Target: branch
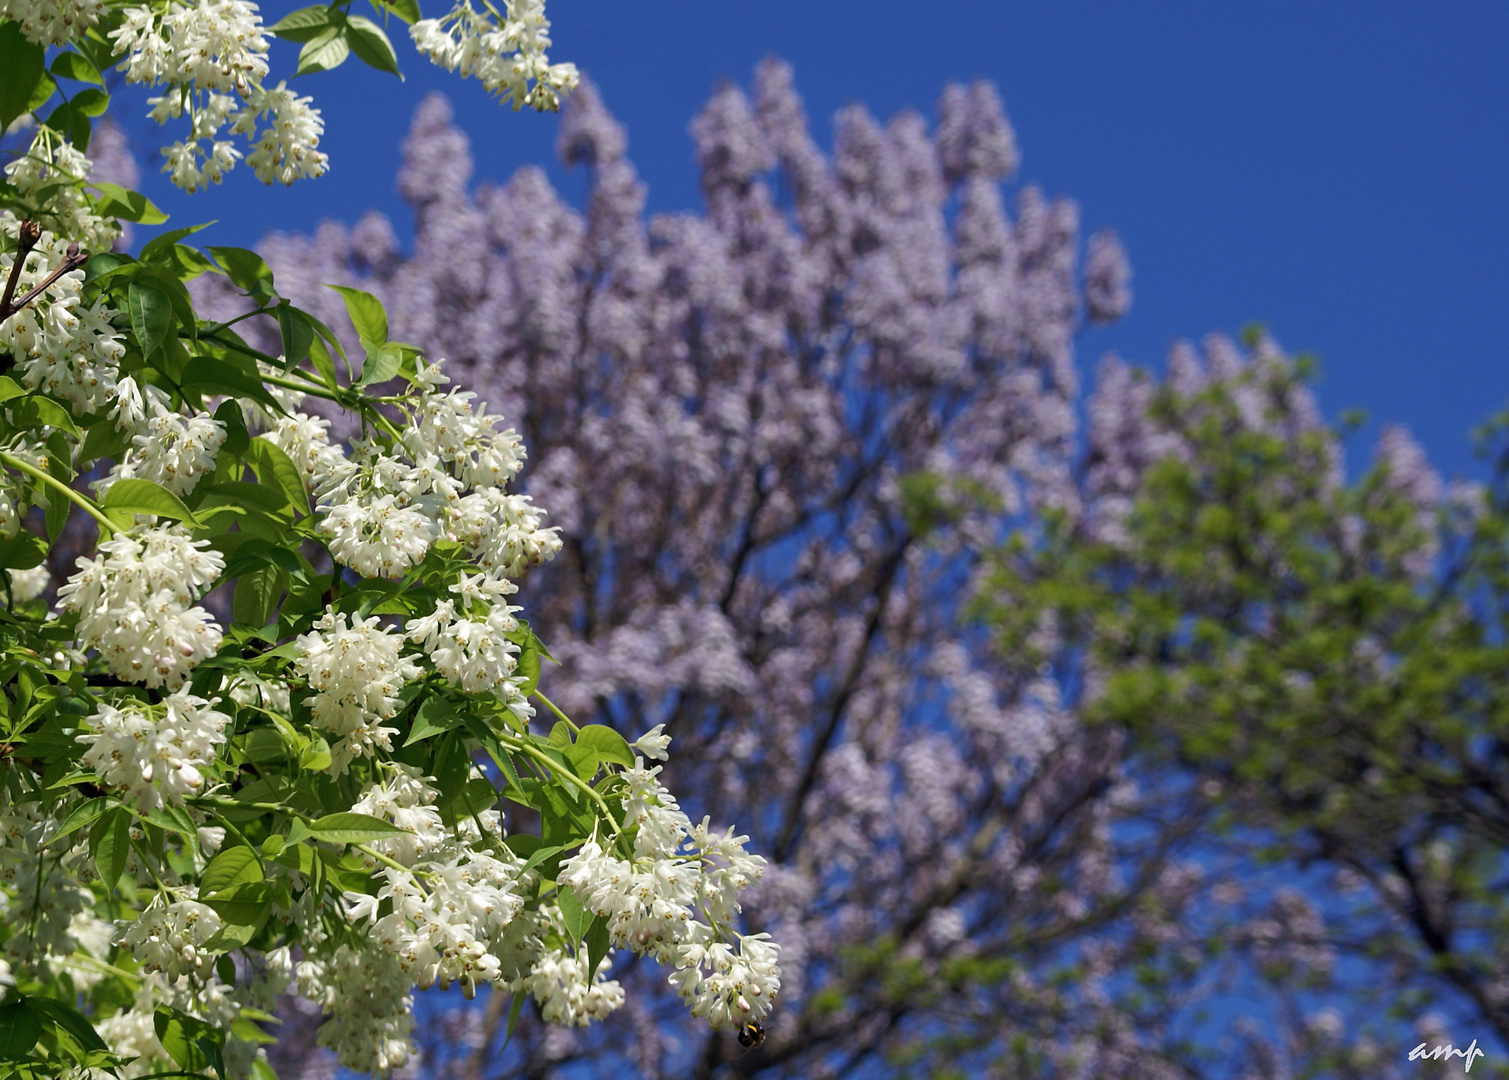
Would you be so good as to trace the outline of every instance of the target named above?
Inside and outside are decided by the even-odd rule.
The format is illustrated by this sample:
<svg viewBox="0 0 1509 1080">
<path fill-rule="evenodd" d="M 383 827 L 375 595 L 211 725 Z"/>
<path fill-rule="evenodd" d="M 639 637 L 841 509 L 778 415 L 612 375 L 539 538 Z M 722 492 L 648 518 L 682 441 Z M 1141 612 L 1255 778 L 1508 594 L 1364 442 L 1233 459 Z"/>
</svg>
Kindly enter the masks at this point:
<svg viewBox="0 0 1509 1080">
<path fill-rule="evenodd" d="M 80 251 L 77 243 L 70 244 L 66 252 L 66 259 L 40 283 L 18 301 L 11 303 L 25 258 L 35 246 L 40 237 L 40 230 L 33 222 L 23 222 L 18 241 L 17 255 L 12 265 L 3 296 L 0 300 L 0 325 L 24 308 L 43 293 L 62 276 L 78 268 L 88 259 L 88 255 Z M 36 239 L 27 240 L 35 234 Z"/>
</svg>

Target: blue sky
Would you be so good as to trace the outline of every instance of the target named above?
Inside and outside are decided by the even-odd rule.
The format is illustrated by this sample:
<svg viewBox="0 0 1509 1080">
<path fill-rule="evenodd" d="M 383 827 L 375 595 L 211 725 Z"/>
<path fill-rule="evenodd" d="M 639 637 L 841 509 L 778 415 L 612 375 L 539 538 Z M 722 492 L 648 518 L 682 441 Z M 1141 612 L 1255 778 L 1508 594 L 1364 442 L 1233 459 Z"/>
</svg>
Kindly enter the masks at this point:
<svg viewBox="0 0 1509 1080">
<path fill-rule="evenodd" d="M 1130 249 L 1136 275 L 1134 312 L 1120 325 L 1086 334 L 1079 354 L 1086 369 L 1106 350 L 1158 365 L 1170 341 L 1262 321 L 1288 349 L 1315 352 L 1323 362 L 1322 402 L 1331 417 L 1352 405 L 1412 428 L 1445 473 L 1479 475 L 1465 433 L 1509 398 L 1509 4 L 1317 3 L 1271 0 L 1259 5 L 1048 0 L 1027 4 L 997 0 L 761 0 L 550 0 L 556 59 L 574 61 L 600 83 L 609 106 L 629 127 L 631 156 L 649 185 L 651 210 L 679 210 L 699 205 L 688 122 L 714 86 L 725 77 L 747 85 L 755 62 L 772 52 L 792 62 L 819 140 L 828 144 L 833 112 L 856 100 L 884 118 L 907 106 L 928 112 L 947 81 L 985 77 L 998 83 L 1023 151 L 1022 179 L 1080 200 L 1085 231 L 1114 225 Z M 397 39 L 406 84 L 356 65 L 297 80 L 325 112 L 333 173 L 324 181 L 264 190 L 243 168 L 221 190 L 184 198 L 154 174 L 143 186 L 181 224 L 219 218 L 212 242 L 250 244 L 270 227 L 306 232 L 326 216 L 351 221 L 369 206 L 388 211 L 404 235 L 409 223 L 394 188 L 399 142 L 422 92 L 437 87 L 450 94 L 478 158 L 477 177 L 502 181 L 523 163 L 548 163 L 567 196 L 579 197 L 583 182 L 553 167 L 554 117 L 509 113 L 478 88 L 432 68 Z M 297 45 L 275 44 L 274 70 L 292 70 Z M 1352 463 L 1365 453 L 1377 423 L 1365 431 Z M 297 5 L 268 2 L 269 21 Z M 138 110 L 134 134 L 153 138 Z"/>
</svg>

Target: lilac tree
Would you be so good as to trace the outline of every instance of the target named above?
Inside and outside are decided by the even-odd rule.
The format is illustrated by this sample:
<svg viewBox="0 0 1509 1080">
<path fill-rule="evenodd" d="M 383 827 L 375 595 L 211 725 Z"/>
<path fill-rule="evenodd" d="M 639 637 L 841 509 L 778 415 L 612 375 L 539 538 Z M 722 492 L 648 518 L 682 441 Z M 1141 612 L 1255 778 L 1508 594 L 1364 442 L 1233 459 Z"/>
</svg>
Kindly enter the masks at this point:
<svg viewBox="0 0 1509 1080">
<path fill-rule="evenodd" d="M 946 89 L 935 129 L 910 112 L 883 126 L 859 107 L 838 114 L 831 160 L 815 144 L 784 64 L 762 64 L 753 96 L 722 87 L 693 122 L 706 213 L 644 217 L 644 190 L 626 156 L 627 137 L 585 82 L 568 103 L 558 144 L 564 161 L 589 173 L 586 212 L 568 207 L 536 168 L 473 191 L 467 141 L 436 96 L 415 117 L 398 183 L 416 215 L 413 252 L 400 253 L 391 224 L 378 214 L 304 238 L 270 235 L 260 247 L 285 292 L 338 328 L 345 315 L 326 283 L 360 286 L 383 298 L 396 336 L 422 343 L 518 426 L 531 455 L 521 481 L 561 533 L 561 556 L 530 577 L 528 606 L 561 666 L 552 679 L 566 710 L 628 732 L 662 726 L 682 754 L 668 775 L 692 814 L 747 828 L 771 865 L 745 901 L 748 924 L 782 941 L 782 1004 L 758 1048 L 684 1027 L 669 994 L 649 996 L 650 973 L 625 963 L 614 974 L 637 992 L 600 1033 L 549 1029 L 526 1011 L 503 1054 L 508 1000 L 501 993 L 434 1026 L 426 1066 L 434 1075 L 542 1075 L 584 1066 L 606 1075 L 848 1075 L 885 1068 L 1185 1075 L 1190 1055 L 1164 1015 L 1194 976 L 1207 927 L 1187 916 L 1215 879 L 1177 858 L 1209 802 L 1198 787 L 1137 783 L 1121 733 L 1080 722 L 1072 657 L 1046 609 L 1024 648 L 1004 651 L 960 616 L 982 579 L 979 555 L 1015 523 L 1081 513 L 1073 342 L 1083 324 L 1119 318 L 1130 302 L 1128 261 L 1113 235 L 1092 237 L 1082 268 L 1076 205 L 1025 186 L 1008 214 L 1000 186 L 1017 168 L 1016 140 L 990 85 Z M 1161 949 L 1179 959 L 1155 1005 L 1130 996 L 1129 964 Z M 213 311 L 215 281 L 199 297 Z"/>
</svg>

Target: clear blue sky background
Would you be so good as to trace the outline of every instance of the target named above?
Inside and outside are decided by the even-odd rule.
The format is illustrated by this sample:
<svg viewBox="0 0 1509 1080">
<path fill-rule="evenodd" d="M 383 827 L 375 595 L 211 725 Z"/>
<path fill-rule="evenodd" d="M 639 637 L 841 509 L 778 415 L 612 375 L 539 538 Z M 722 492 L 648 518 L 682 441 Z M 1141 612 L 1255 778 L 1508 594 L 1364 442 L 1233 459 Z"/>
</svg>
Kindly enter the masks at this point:
<svg viewBox="0 0 1509 1080">
<path fill-rule="evenodd" d="M 1350 460 L 1358 465 L 1379 419 L 1406 422 L 1447 474 L 1481 475 L 1466 442 L 1466 431 L 1509 398 L 1509 4 L 1454 0 L 1450 3 L 1127 3 L 1122 0 L 939 0 L 931 5 L 883 0 L 550 0 L 557 60 L 573 60 L 593 77 L 630 133 L 630 154 L 649 185 L 651 210 L 696 208 L 699 199 L 687 124 L 718 80 L 748 83 L 757 60 L 774 52 L 793 63 L 819 140 L 828 145 L 834 110 L 858 100 L 883 118 L 906 106 L 930 112 L 944 82 L 984 77 L 998 83 L 1024 153 L 1021 178 L 1080 200 L 1085 231 L 1114 225 L 1128 245 L 1136 273 L 1134 312 L 1121 325 L 1087 334 L 1079 355 L 1087 370 L 1104 350 L 1160 365 L 1169 341 L 1263 321 L 1288 349 L 1315 352 L 1323 362 L 1322 400 L 1329 416 L 1356 405 L 1375 418 Z M 358 65 L 297 80 L 325 111 L 333 171 L 326 181 L 265 190 L 242 168 L 220 191 L 184 198 L 153 174 L 143 186 L 180 224 L 220 218 L 213 242 L 251 244 L 270 226 L 304 232 L 328 216 L 352 222 L 368 206 L 386 210 L 405 236 L 410 223 L 394 188 L 399 143 L 419 96 L 432 86 L 449 93 L 474 144 L 478 177 L 501 181 L 524 163 L 547 163 L 567 196 L 579 200 L 583 182 L 553 165 L 554 118 L 501 110 L 478 88 L 428 66 L 404 39 L 396 41 L 407 84 Z M 297 45 L 274 44 L 275 70 L 292 70 Z M 269 21 L 298 5 L 266 2 Z M 138 108 L 133 134 L 154 138 Z"/>
</svg>

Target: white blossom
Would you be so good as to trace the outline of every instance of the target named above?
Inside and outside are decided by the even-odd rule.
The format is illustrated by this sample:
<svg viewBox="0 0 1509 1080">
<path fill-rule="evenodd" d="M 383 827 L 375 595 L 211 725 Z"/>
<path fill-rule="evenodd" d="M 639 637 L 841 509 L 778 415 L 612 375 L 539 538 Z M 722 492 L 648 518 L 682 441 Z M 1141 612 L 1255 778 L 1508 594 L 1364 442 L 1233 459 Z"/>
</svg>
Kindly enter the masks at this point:
<svg viewBox="0 0 1509 1080">
<path fill-rule="evenodd" d="M 318 1044 L 331 1049 L 346 1068 L 383 1077 L 409 1060 L 414 1048 L 409 1036 L 413 1029 L 411 979 L 400 967 L 397 958 L 370 940 L 360 950 L 342 944 L 328 960 L 304 960 L 295 966 L 296 987 L 301 995 L 321 1004 L 328 1018 L 318 1034 Z"/>
<path fill-rule="evenodd" d="M 422 19 L 409 28 L 416 47 L 436 64 L 467 77 L 477 77 L 488 91 L 519 108 L 526 105 L 541 111 L 558 109 L 560 95 L 574 89 L 580 80 L 574 64 L 550 64 L 546 52 L 550 44 L 543 0 L 506 0 L 506 17 L 500 27 L 488 11 L 476 12 L 468 0 L 462 0 L 450 13 L 439 19 Z"/>
<path fill-rule="evenodd" d="M 165 804 L 182 805 L 186 797 L 199 793 L 205 782 L 203 770 L 216 761 L 216 747 L 224 741 L 224 730 L 230 718 L 212 707 L 212 702 L 180 690 L 154 706 L 128 698 L 120 709 L 102 701 L 88 722 L 90 730 L 75 737 L 76 741 L 88 747 L 81 762 L 98 773 L 105 785 L 118 788 L 142 810 L 155 809 Z"/>
<path fill-rule="evenodd" d="M 139 478 L 152 481 L 180 496 L 190 493 L 202 477 L 214 471 L 218 451 L 226 437 L 225 424 L 205 414 L 187 416 L 169 407 L 170 398 L 155 386 L 146 386 L 143 410 L 146 415 L 132 424 L 132 445 L 123 460 L 94 486 L 102 497 L 118 479 Z M 136 415 L 136 405 L 129 402 L 117 410 L 117 425 L 126 428 L 126 418 Z M 125 393 L 139 393 L 133 382 Z M 117 386 L 116 401 L 120 404 L 121 394 Z"/>
<path fill-rule="evenodd" d="M 186 974 L 202 978 L 208 974 L 215 960 L 215 954 L 204 950 L 203 945 L 221 929 L 223 922 L 213 909 L 192 899 L 167 901 L 158 893 L 136 920 L 123 924 L 116 940 L 118 944 L 130 950 L 135 961 L 147 972 L 161 972 L 171 984 Z"/>
<path fill-rule="evenodd" d="M 106 9 L 103 0 L 0 0 L 0 18 L 18 23 L 25 38 L 34 44 L 51 45 L 63 45 L 72 36 L 83 33 L 97 24 Z"/>
<path fill-rule="evenodd" d="M 605 977 L 612 965 L 608 956 L 601 960 L 590 984 L 586 976 L 588 958 L 584 949 L 573 955 L 560 947 L 550 951 L 536 961 L 529 976 L 515 983 L 515 992 L 531 992 L 539 1004 L 542 1018 L 548 1023 L 584 1027 L 593 1021 L 602 1020 L 623 1004 L 625 995 L 621 984 Z"/>
<path fill-rule="evenodd" d="M 405 683 L 422 675 L 410 656 L 402 655 L 404 636 L 382 629 L 376 616 L 348 623 L 348 616 L 328 609 L 311 632 L 297 638 L 300 653 L 294 665 L 315 693 L 307 699 L 315 726 L 340 738 L 332 747 L 332 769 L 339 775 L 356 756 L 371 755 L 376 747 L 391 750 L 390 736 L 398 730 L 380 723 L 395 716 L 399 703 L 397 695 Z"/>
<path fill-rule="evenodd" d="M 121 64 L 128 81 L 166 86 L 166 92 L 149 100 L 151 116 L 160 124 L 189 115 L 190 136 L 164 148 L 164 170 L 176 185 L 190 193 L 221 180 L 243 155 L 231 140 L 220 137 L 222 129 L 243 137 L 251 148 L 245 159 L 259 179 L 268 184 L 324 175 L 329 157 L 317 149 L 323 130 L 323 119 L 308 97 L 300 97 L 282 82 L 270 90 L 261 85 L 269 70 L 265 55 L 268 45 L 255 4 L 239 0 L 198 0 L 189 6 L 174 0 L 162 14 L 149 7 L 128 8 L 121 26 L 110 35 L 118 50 L 126 55 Z"/>
<path fill-rule="evenodd" d="M 664 724 L 658 724 L 631 744 L 632 748 L 647 759 L 658 760 L 668 760 L 667 750 L 672 737 L 663 734 Z"/>
<path fill-rule="evenodd" d="M 14 356 L 22 382 L 30 389 L 38 389 L 68 402 L 76 415 L 83 415 L 101 409 L 112 397 L 125 345 L 109 321 L 119 313 L 97 300 L 87 307 L 82 304 L 83 269 L 75 269 L 56 278 L 44 293 L 0 324 L 0 352 Z M 23 295 L 39 285 L 66 260 L 67 241 L 46 230 L 25 260 L 18 280 L 17 295 Z M 0 279 L 8 279 L 14 259 L 14 252 L 0 255 Z M 0 214 L 0 232 L 14 234 L 15 217 L 8 211 Z"/>
<path fill-rule="evenodd" d="M 79 557 L 78 570 L 58 592 L 63 610 L 78 613 L 78 640 L 83 647 L 97 649 L 112 673 L 121 678 L 176 690 L 199 661 L 217 652 L 223 635 L 206 610 L 193 604 L 224 568 L 224 558 L 204 541 L 192 541 L 182 526 L 139 526 L 99 543 L 97 559 Z"/>
</svg>

